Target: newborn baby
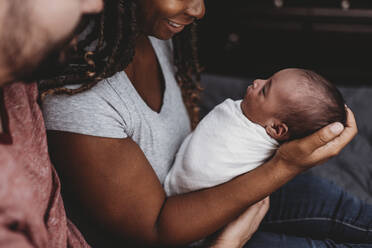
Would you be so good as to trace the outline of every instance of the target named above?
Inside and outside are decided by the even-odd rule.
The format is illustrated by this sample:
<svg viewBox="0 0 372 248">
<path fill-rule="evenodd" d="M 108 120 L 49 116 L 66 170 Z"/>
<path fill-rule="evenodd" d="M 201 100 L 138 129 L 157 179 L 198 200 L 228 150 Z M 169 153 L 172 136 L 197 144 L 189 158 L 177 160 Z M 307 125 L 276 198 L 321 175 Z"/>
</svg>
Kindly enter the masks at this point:
<svg viewBox="0 0 372 248">
<path fill-rule="evenodd" d="M 346 119 L 346 113 L 343 97 L 336 87 L 321 76 L 312 71 L 301 69 L 286 69 L 278 72 L 268 79 L 264 80 L 257 79 L 248 87 L 243 100 L 234 101 L 229 98 L 214 108 L 199 124 L 193 132 L 187 136 L 177 153 L 173 167 L 168 174 L 164 183 L 164 188 L 168 196 L 179 194 L 219 185 L 253 169 L 262 164 L 274 154 L 280 143 L 294 139 L 305 137 L 331 123 L 338 121 L 345 125 Z"/>
</svg>

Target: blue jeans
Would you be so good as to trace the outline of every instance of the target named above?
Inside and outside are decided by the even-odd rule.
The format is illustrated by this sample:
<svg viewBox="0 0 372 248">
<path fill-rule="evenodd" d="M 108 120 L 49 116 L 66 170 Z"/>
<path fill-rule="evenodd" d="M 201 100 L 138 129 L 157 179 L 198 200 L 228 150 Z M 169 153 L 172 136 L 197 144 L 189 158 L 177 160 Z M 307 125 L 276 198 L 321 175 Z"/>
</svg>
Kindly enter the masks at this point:
<svg viewBox="0 0 372 248">
<path fill-rule="evenodd" d="M 334 184 L 326 180 L 307 174 L 299 176 L 271 195 L 270 202 L 270 208 L 259 229 L 248 243 L 243 247 L 248 248 L 269 248 L 273 247 L 284 248 L 330 248 L 353 247 L 372 247 L 372 206 L 350 195 Z"/>
</svg>

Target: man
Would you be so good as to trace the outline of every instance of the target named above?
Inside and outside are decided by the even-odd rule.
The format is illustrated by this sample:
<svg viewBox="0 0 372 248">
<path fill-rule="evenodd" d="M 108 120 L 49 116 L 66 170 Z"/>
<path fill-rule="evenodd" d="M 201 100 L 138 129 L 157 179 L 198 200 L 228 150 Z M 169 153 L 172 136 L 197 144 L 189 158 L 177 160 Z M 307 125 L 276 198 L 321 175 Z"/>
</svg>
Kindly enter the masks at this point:
<svg viewBox="0 0 372 248">
<path fill-rule="evenodd" d="M 57 65 L 59 57 L 57 51 L 68 43 L 82 15 L 98 13 L 103 7 L 103 0 L 0 0 L 0 88 L 0 153 L 0 247 L 44 247 L 48 248 L 71 247 L 89 247 L 78 230 L 67 220 L 60 192 L 59 178 L 50 163 L 47 151 L 46 138 L 41 112 L 37 104 L 37 89 L 36 84 L 13 83 L 18 80 L 34 81 L 39 73 L 50 72 L 53 68 L 49 65 Z"/>
</svg>

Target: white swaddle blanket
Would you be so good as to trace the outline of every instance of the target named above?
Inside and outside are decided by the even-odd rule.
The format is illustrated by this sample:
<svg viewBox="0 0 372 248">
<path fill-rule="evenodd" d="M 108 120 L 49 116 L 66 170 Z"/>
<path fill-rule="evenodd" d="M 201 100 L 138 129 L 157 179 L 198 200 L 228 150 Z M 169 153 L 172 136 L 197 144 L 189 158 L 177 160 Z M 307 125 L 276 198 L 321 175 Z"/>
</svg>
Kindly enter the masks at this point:
<svg viewBox="0 0 372 248">
<path fill-rule="evenodd" d="M 173 166 L 167 176 L 164 183 L 164 188 L 168 196 L 179 194 L 219 185 L 253 169 L 260 165 L 273 154 L 278 147 L 278 142 L 269 136 L 263 127 L 250 121 L 242 112 L 240 105 L 242 101 L 235 101 L 228 99 L 217 106 L 201 121 L 193 132 L 186 137 L 177 154 Z"/>
</svg>

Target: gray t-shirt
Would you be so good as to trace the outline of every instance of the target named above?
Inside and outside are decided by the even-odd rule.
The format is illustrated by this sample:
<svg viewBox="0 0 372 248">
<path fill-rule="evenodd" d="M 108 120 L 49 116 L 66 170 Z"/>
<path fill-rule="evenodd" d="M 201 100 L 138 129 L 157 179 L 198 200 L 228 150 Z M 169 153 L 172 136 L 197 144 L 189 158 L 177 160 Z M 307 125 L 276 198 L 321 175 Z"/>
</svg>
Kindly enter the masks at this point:
<svg viewBox="0 0 372 248">
<path fill-rule="evenodd" d="M 100 82 L 90 90 L 71 96 L 62 95 L 54 96 L 48 96 L 42 105 L 46 128 L 50 130 L 56 130 L 95 136 L 121 139 L 129 137 L 139 145 L 156 173 L 162 184 L 172 164 L 176 153 L 183 140 L 190 131 L 190 124 L 186 109 L 183 102 L 180 89 L 175 79 L 175 69 L 173 62 L 172 44 L 170 40 L 164 41 L 151 37 L 149 37 L 161 67 L 165 81 L 165 89 L 162 107 L 159 114 L 152 110 L 143 100 L 131 83 L 124 71 L 116 73 L 115 75 Z"/>
</svg>

